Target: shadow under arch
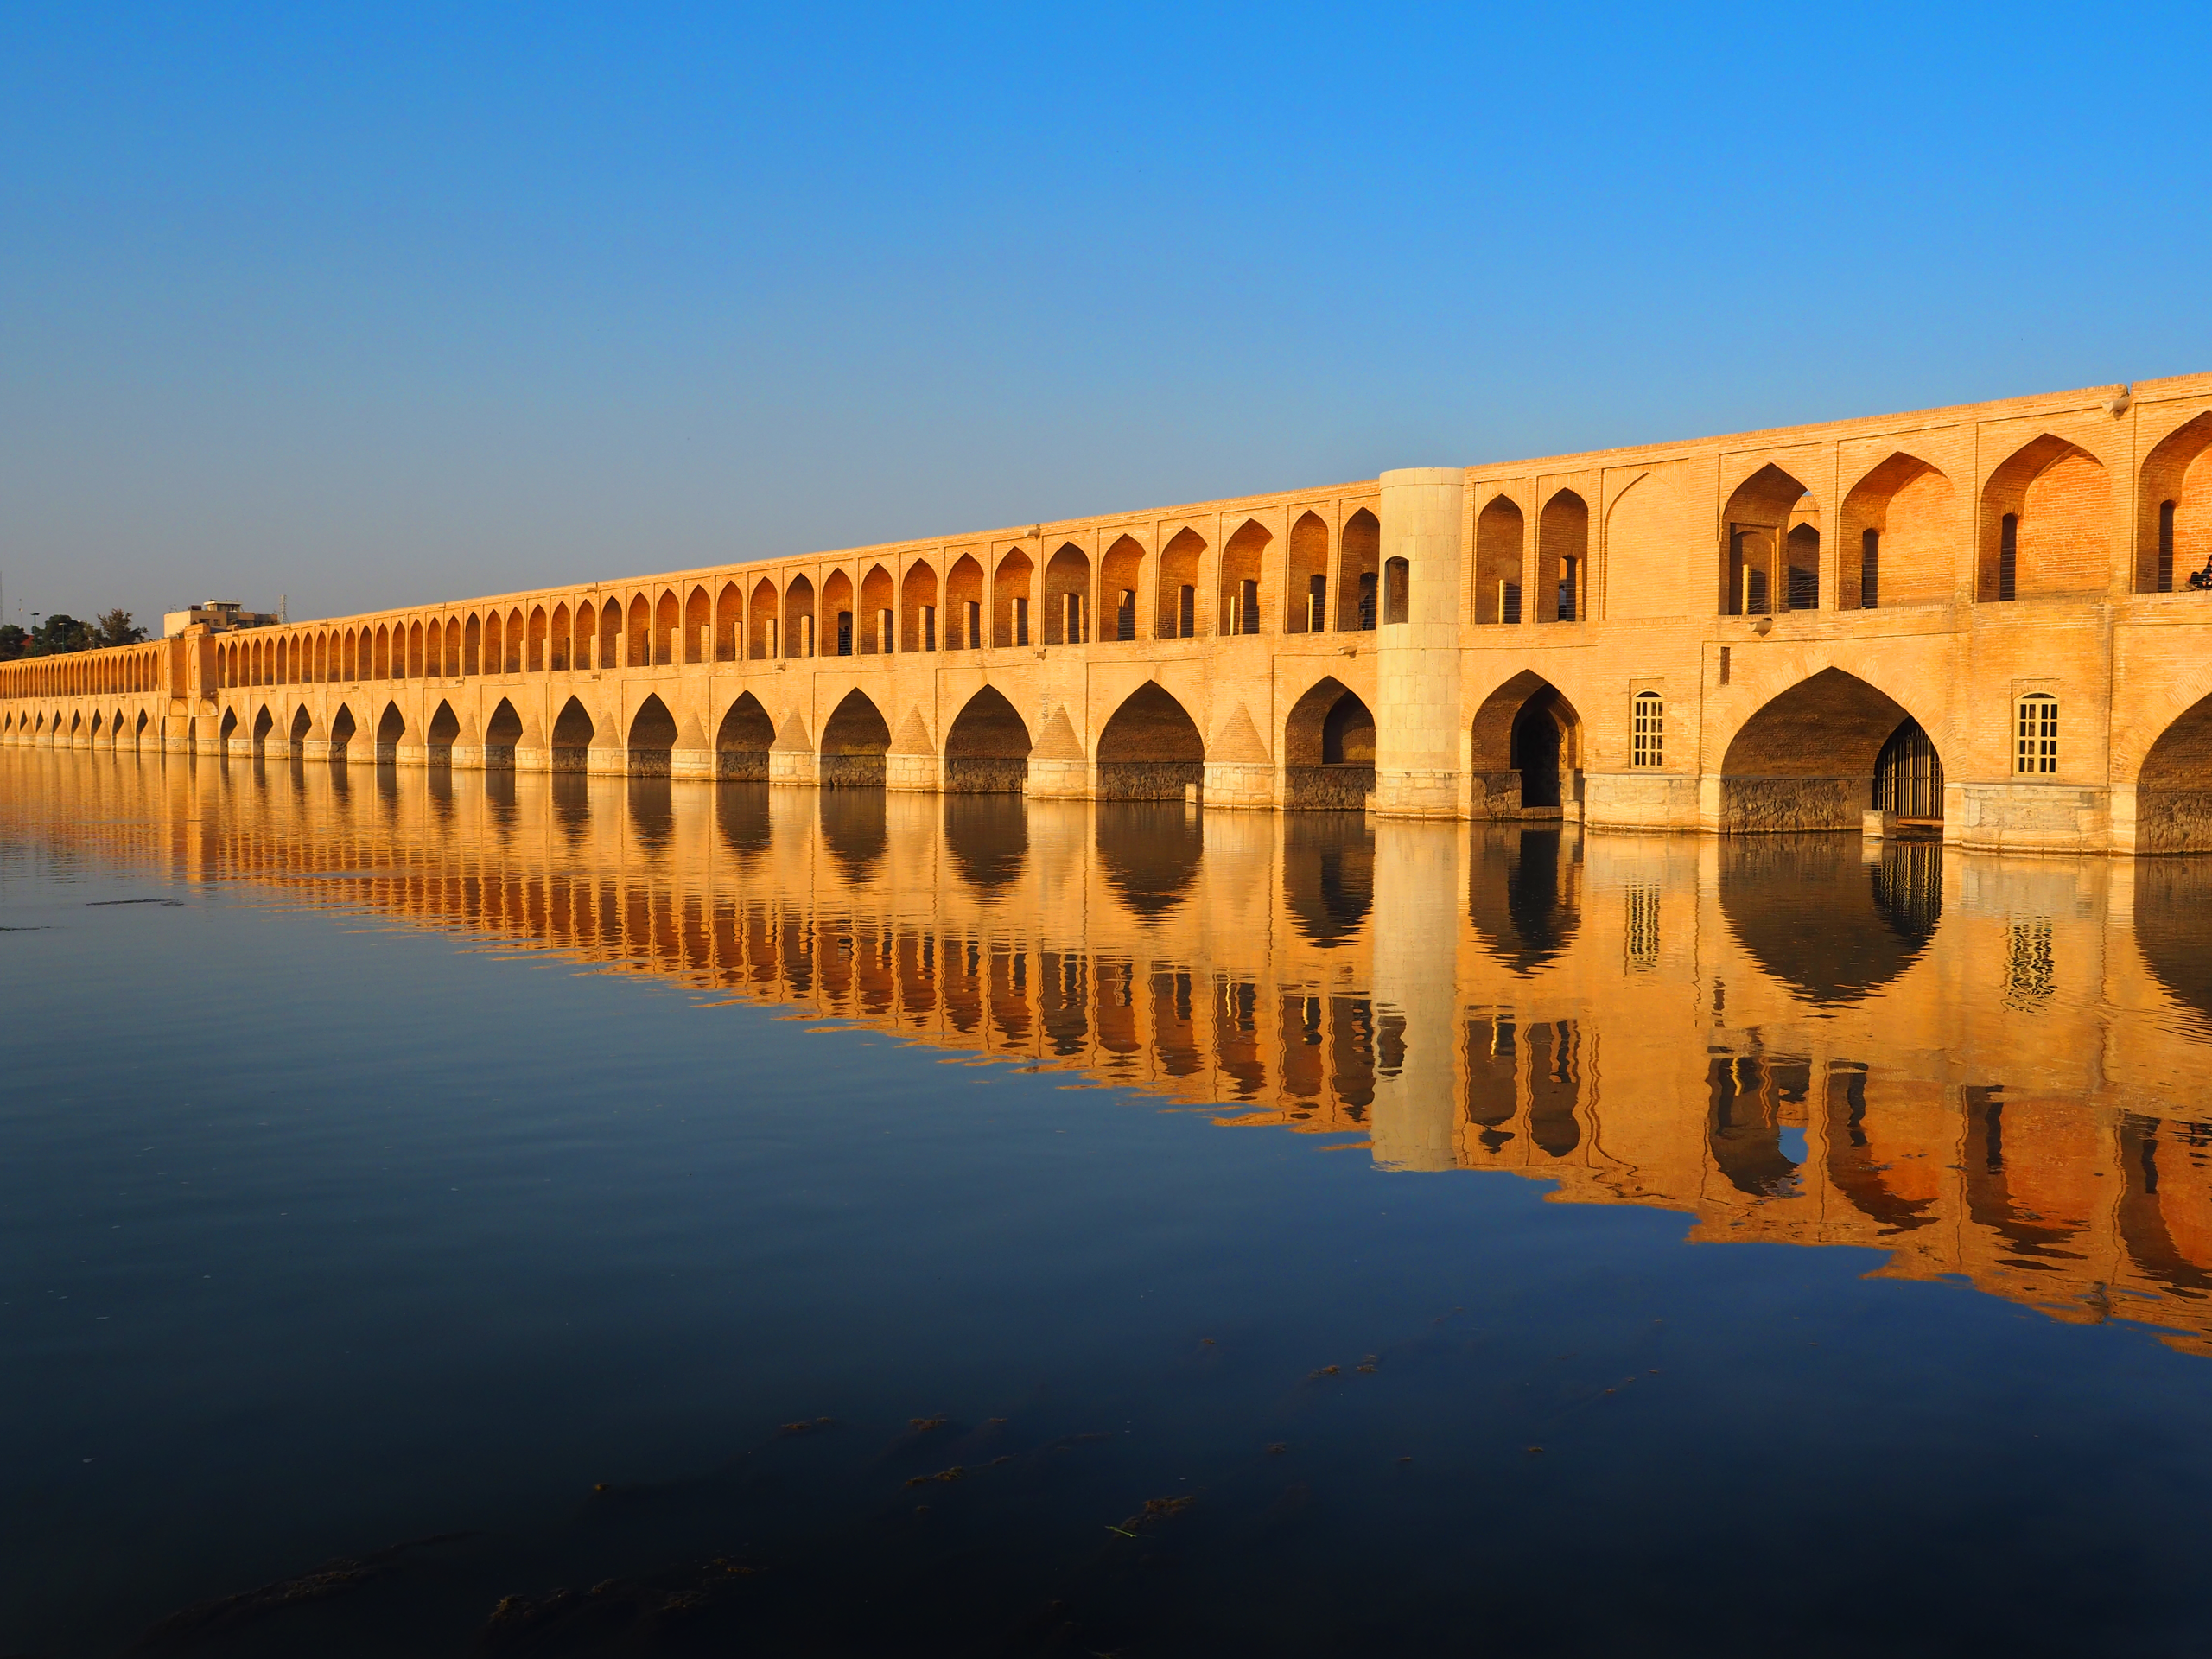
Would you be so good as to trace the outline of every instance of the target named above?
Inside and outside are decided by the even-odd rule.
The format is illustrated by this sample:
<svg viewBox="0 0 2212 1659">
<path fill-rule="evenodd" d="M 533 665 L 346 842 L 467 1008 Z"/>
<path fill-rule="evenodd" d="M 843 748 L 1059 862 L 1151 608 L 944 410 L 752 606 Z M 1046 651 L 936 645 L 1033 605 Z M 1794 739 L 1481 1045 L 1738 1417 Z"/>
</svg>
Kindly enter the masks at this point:
<svg viewBox="0 0 2212 1659">
<path fill-rule="evenodd" d="M 448 702 L 441 700 L 429 722 L 426 734 L 427 760 L 433 766 L 449 766 L 452 759 L 452 748 L 460 731 L 460 723 Z"/>
<path fill-rule="evenodd" d="M 395 761 L 397 745 L 407 730 L 405 719 L 395 702 L 389 702 L 379 721 L 376 735 L 376 760 L 381 764 Z"/>
<path fill-rule="evenodd" d="M 1186 897 L 1204 855 L 1200 816 L 1175 803 L 1139 800 L 1101 801 L 1096 808 L 1094 831 L 1103 874 L 1117 898 L 1140 922 L 1156 922 L 1172 912 Z"/>
<path fill-rule="evenodd" d="M 1021 794 L 1026 787 L 1032 741 L 1027 726 L 1012 703 L 995 688 L 983 685 L 969 698 L 944 734 L 942 789 L 948 794 Z"/>
<path fill-rule="evenodd" d="M 2159 854 L 2212 852 L 2212 695 L 2190 705 L 2160 733 L 2145 757 L 2136 780 L 2137 851 Z"/>
<path fill-rule="evenodd" d="M 572 696 L 566 701 L 556 720 L 551 734 L 549 760 L 550 769 L 556 773 L 582 773 L 588 771 L 589 747 L 597 734 L 595 725 L 580 699 Z"/>
<path fill-rule="evenodd" d="M 1883 842 L 1876 861 L 1866 861 L 1863 840 L 1839 835 L 1771 836 L 1726 842 L 1719 846 L 1719 897 L 1723 918 L 1736 940 L 1770 976 L 1803 1001 L 1825 1008 L 1853 1004 L 1900 976 L 1921 955 L 1940 922 L 1942 849 L 1934 842 Z"/>
<path fill-rule="evenodd" d="M 627 772 L 631 777 L 668 777 L 671 768 L 671 756 L 679 730 L 671 713 L 657 694 L 649 694 L 642 702 L 631 721 L 626 743 Z"/>
<path fill-rule="evenodd" d="M 1102 799 L 1182 801 L 1192 788 L 1204 786 L 1205 753 L 1204 739 L 1198 725 L 1179 701 L 1154 681 L 1147 680 L 1122 702 L 1099 732 L 1096 753 L 1096 794 Z"/>
<path fill-rule="evenodd" d="M 864 692 L 855 688 L 842 698 L 823 727 L 819 749 L 819 783 L 824 789 L 883 787 L 891 734 L 886 719 L 876 703 Z"/>
<path fill-rule="evenodd" d="M 1285 763 L 1283 803 L 1285 809 L 1362 810 L 1374 791 L 1376 728 L 1373 715 L 1363 699 L 1332 676 L 1322 678 L 1299 698 L 1286 717 L 1282 752 Z"/>
<path fill-rule="evenodd" d="M 483 764 L 487 772 L 512 772 L 516 765 L 516 751 L 524 732 L 523 721 L 510 700 L 502 696 L 487 718 L 484 735 Z"/>
<path fill-rule="evenodd" d="M 1303 814 L 1287 819 L 1284 825 L 1283 876 L 1286 900 L 1294 925 L 1319 948 L 1332 949 L 1356 939 L 1371 912 L 1374 895 L 1374 833 L 1363 814 Z"/>
<path fill-rule="evenodd" d="M 741 692 L 724 715 L 715 734 L 715 777 L 726 780 L 766 782 L 769 774 L 768 754 L 776 735 L 773 721 L 753 692 Z"/>
<path fill-rule="evenodd" d="M 1581 866 L 1580 836 L 1569 839 L 1560 828 L 1535 825 L 1491 830 L 1476 835 L 1470 871 L 1468 912 L 1479 937 L 1502 965 L 1525 976 L 1563 954 L 1579 930 Z"/>
<path fill-rule="evenodd" d="M 1564 802 L 1578 798 L 1583 723 L 1571 702 L 1544 677 L 1525 669 L 1508 679 L 1484 699 L 1472 720 L 1471 760 L 1473 816 L 1501 819 L 1561 817 Z"/>
<path fill-rule="evenodd" d="M 2145 860 L 2134 866 L 2133 925 L 2137 946 L 2147 969 L 2204 1036 L 2212 1037 L 2212 953 L 2204 946 L 2208 930 L 2212 928 L 2212 857 Z"/>
<path fill-rule="evenodd" d="M 1858 676 L 1828 667 L 1793 685 L 1764 703 L 1736 731 L 1721 765 L 1719 830 L 1730 834 L 1859 830 L 1874 798 L 1878 763 L 1891 739 L 1914 718 L 1902 704 Z"/>
<path fill-rule="evenodd" d="M 357 730 L 355 719 L 348 706 L 341 702 L 332 716 L 329 734 L 330 755 L 334 760 L 342 762 L 347 759 L 348 747 Z"/>
<path fill-rule="evenodd" d="M 1020 876 L 1027 857 L 1027 807 L 1020 798 L 1004 794 L 947 792 L 943 798 L 943 823 L 946 849 L 962 876 L 980 895 L 988 896 L 1010 889 Z"/>
</svg>

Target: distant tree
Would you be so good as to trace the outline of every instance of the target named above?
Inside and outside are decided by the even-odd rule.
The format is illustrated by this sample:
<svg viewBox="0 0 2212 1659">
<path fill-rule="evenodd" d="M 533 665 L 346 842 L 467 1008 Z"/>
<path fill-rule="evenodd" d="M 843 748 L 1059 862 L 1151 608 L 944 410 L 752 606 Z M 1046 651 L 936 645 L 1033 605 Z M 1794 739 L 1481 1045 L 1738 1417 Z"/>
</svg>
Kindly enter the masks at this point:
<svg viewBox="0 0 2212 1659">
<path fill-rule="evenodd" d="M 26 630 L 15 624 L 0 625 L 0 660 L 13 660 L 24 656 L 30 636 Z"/>
<path fill-rule="evenodd" d="M 103 613 L 96 619 L 92 629 L 94 644 L 100 646 L 119 646 L 143 642 L 147 637 L 147 629 L 133 625 L 132 613 L 118 607 Z"/>
<path fill-rule="evenodd" d="M 67 653 L 91 648 L 93 639 L 92 626 L 66 613 L 57 613 L 48 617 L 33 633 L 30 654 L 43 655 Z"/>
</svg>

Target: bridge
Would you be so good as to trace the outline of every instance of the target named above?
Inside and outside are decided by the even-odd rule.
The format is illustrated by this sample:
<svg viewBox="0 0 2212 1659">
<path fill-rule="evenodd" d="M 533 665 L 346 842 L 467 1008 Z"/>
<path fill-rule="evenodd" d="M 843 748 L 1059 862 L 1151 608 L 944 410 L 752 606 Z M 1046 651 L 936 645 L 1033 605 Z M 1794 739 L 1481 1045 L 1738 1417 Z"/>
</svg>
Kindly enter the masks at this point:
<svg viewBox="0 0 2212 1659">
<path fill-rule="evenodd" d="M 1926 834 L 1973 848 L 2137 854 L 2212 849 L 2212 597 L 2187 587 L 2212 550 L 2212 374 L 1491 466 L 1387 471 L 1376 480 L 424 606 L 0 664 L 0 742 L 190 755 L 637 775 L 1055 798 L 1179 799 L 1213 807 L 1369 810 L 1382 817 L 1578 820 L 1593 829 Z"/>
</svg>

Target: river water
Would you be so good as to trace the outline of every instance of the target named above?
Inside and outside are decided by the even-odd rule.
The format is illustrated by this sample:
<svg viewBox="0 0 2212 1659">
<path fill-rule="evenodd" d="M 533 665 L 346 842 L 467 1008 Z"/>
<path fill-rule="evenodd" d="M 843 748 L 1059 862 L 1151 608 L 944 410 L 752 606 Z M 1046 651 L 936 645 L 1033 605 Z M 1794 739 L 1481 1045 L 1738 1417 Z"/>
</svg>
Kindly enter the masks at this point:
<svg viewBox="0 0 2212 1659">
<path fill-rule="evenodd" d="M 0 1652 L 1073 1654 L 2201 1652 L 2212 1635 L 2205 1515 L 2212 1512 L 2212 868 L 2201 861 L 2009 860 L 1841 837 L 1719 840 L 962 798 L 0 750 L 0 986 L 7 1099 L 0 1172 Z"/>
</svg>

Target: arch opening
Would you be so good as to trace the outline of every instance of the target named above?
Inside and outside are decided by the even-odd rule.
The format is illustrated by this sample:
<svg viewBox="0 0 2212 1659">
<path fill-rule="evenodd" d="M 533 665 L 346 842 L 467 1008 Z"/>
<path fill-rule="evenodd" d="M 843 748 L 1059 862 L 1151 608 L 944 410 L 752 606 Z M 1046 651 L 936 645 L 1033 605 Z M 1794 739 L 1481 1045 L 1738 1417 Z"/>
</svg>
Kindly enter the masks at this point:
<svg viewBox="0 0 2212 1659">
<path fill-rule="evenodd" d="M 1891 817 L 1901 828 L 1940 829 L 1944 817 L 1944 775 L 1940 754 L 1929 736 L 1916 720 L 1907 718 L 1890 736 L 1876 760 L 1872 808 Z"/>
<path fill-rule="evenodd" d="M 487 771 L 509 772 L 516 767 L 516 752 L 524 731 L 523 721 L 510 700 L 501 697 L 486 722 L 481 763 Z"/>
<path fill-rule="evenodd" d="M 379 720 L 375 739 L 375 759 L 378 764 L 388 764 L 397 760 L 398 746 L 407 729 L 405 719 L 395 702 L 388 702 Z"/>
<path fill-rule="evenodd" d="M 1020 794 L 1026 787 L 1032 741 L 1027 726 L 1012 703 L 996 689 L 985 685 L 969 700 L 945 734 L 942 788 L 949 794 Z"/>
<path fill-rule="evenodd" d="M 884 785 L 891 734 L 887 720 L 877 705 L 866 693 L 856 689 L 845 695 L 822 728 L 817 775 L 823 788 L 880 788 Z"/>
<path fill-rule="evenodd" d="M 442 700 L 432 715 L 426 732 L 426 759 L 431 766 L 450 766 L 453 758 L 452 749 L 460 734 L 460 722 L 448 702 Z"/>
<path fill-rule="evenodd" d="M 1283 803 L 1286 809 L 1361 810 L 1375 789 L 1375 721 L 1364 701 L 1333 677 L 1326 677 L 1302 695 L 1286 718 L 1282 753 L 1284 760 Z"/>
<path fill-rule="evenodd" d="M 1959 537 L 1955 494 L 1949 479 L 1938 468 L 1913 454 L 1899 450 L 1868 472 L 1844 499 L 1840 518 L 1838 603 L 1842 609 L 1869 609 L 1942 601 L 1951 595 L 1955 582 L 1953 551 Z"/>
<path fill-rule="evenodd" d="M 551 770 L 557 772 L 584 772 L 588 770 L 589 749 L 597 734 L 595 724 L 580 699 L 571 695 L 563 704 L 552 729 L 549 759 Z"/>
<path fill-rule="evenodd" d="M 1993 473 L 1982 493 L 1976 597 L 1986 603 L 2044 594 L 2104 591 L 2111 582 L 2110 486 L 2104 465 L 2083 448 L 2047 433 L 2021 447 Z"/>
<path fill-rule="evenodd" d="M 1123 701 L 1100 731 L 1096 749 L 1095 791 L 1101 799 L 1176 800 L 1194 799 L 1205 779 L 1205 742 L 1198 726 L 1179 702 L 1155 682 L 1147 681 Z"/>
<path fill-rule="evenodd" d="M 750 691 L 741 694 L 732 703 L 717 726 L 715 739 L 715 774 L 718 779 L 734 781 L 765 782 L 769 775 L 769 753 L 776 736 L 773 722 L 759 700 Z"/>
<path fill-rule="evenodd" d="M 1162 550 L 1157 567 L 1156 637 L 1161 639 L 1183 639 L 1197 637 L 1200 621 L 1198 597 L 1200 565 L 1207 543 L 1194 530 L 1185 527 L 1179 530 Z"/>
<path fill-rule="evenodd" d="M 1586 616 L 1590 515 L 1586 502 L 1573 489 L 1560 489 L 1546 502 L 1540 515 L 1538 534 L 1537 621 L 1572 622 Z"/>
<path fill-rule="evenodd" d="M 986 634 L 982 567 L 973 555 L 963 555 L 954 563 L 947 575 L 945 592 L 945 648 L 949 650 L 976 650 L 987 644 Z"/>
<path fill-rule="evenodd" d="M 1719 830 L 1724 833 L 1861 830 L 1877 785 L 1877 764 L 1889 741 L 1912 718 L 1907 709 L 1857 676 L 1830 667 L 1774 696 L 1747 720 L 1731 741 L 1721 765 Z"/>
<path fill-rule="evenodd" d="M 2164 729 L 2152 746 L 2139 772 L 2136 789 L 2136 850 L 2140 853 L 2184 853 L 2212 851 L 2212 696 L 2193 703 Z"/>
<path fill-rule="evenodd" d="M 2143 593 L 2165 593 L 2212 585 L 2212 411 L 2199 414 L 2158 442 L 2145 458 L 2139 471 L 2136 521 L 2135 590 Z"/>
<path fill-rule="evenodd" d="M 1073 543 L 1065 543 L 1050 558 L 1044 571 L 1043 594 L 1045 610 L 1043 643 L 1048 645 L 1084 644 L 1090 637 L 1090 590 L 1091 572 L 1090 557 Z"/>
<path fill-rule="evenodd" d="M 630 721 L 626 746 L 626 769 L 632 777 L 667 777 L 671 770 L 671 754 L 679 731 L 676 721 L 658 695 L 647 695 Z"/>
<path fill-rule="evenodd" d="M 1217 631 L 1223 635 L 1255 635 L 1262 632 L 1269 606 L 1264 588 L 1266 551 L 1273 539 L 1270 532 L 1255 519 L 1247 519 L 1229 538 L 1223 549 L 1219 574 L 1219 589 L 1217 614 L 1220 620 Z"/>
<path fill-rule="evenodd" d="M 1894 980 L 1919 957 L 1936 931 L 1941 912 L 1941 846 L 1929 842 L 1884 842 L 1878 860 L 1868 864 L 1860 841 L 1829 835 L 1787 835 L 1730 841 L 1721 848 L 1719 891 L 1722 915 L 1734 938 L 1769 975 L 1801 1000 L 1820 1007 L 1847 1007 Z"/>
<path fill-rule="evenodd" d="M 1816 500 L 1798 480 L 1770 462 L 1738 485 L 1723 508 L 1719 563 L 1719 614 L 1746 616 L 1818 607 L 1820 511 Z"/>
<path fill-rule="evenodd" d="M 1327 526 L 1319 514 L 1309 510 L 1300 516 L 1291 527 L 1287 546 L 1287 590 L 1284 618 L 1286 631 L 1291 633 L 1316 633 L 1328 632 L 1329 605 L 1328 563 L 1330 538 Z"/>
<path fill-rule="evenodd" d="M 1478 517 L 1476 525 L 1474 619 L 1478 625 L 1518 624 L 1522 619 L 1523 565 L 1526 521 L 1519 505 L 1510 497 L 1500 494 L 1487 504 Z"/>
<path fill-rule="evenodd" d="M 1567 836 L 1559 825 L 1499 826 L 1477 835 L 1471 861 L 1468 903 L 1470 920 L 1494 957 L 1510 971 L 1527 977 L 1563 954 L 1579 930 L 1581 864 L 1580 837 Z"/>
<path fill-rule="evenodd" d="M 1580 802 L 1583 728 L 1578 712 L 1559 690 L 1533 671 L 1522 671 L 1491 692 L 1478 709 L 1471 726 L 1471 787 L 1473 816 L 1506 820 L 1564 817 L 1567 804 Z"/>
<path fill-rule="evenodd" d="M 1019 548 L 1006 552 L 995 568 L 992 579 L 992 643 L 1000 647 L 1030 645 L 1033 637 L 1031 599 L 1034 566 L 1032 560 Z"/>
</svg>

